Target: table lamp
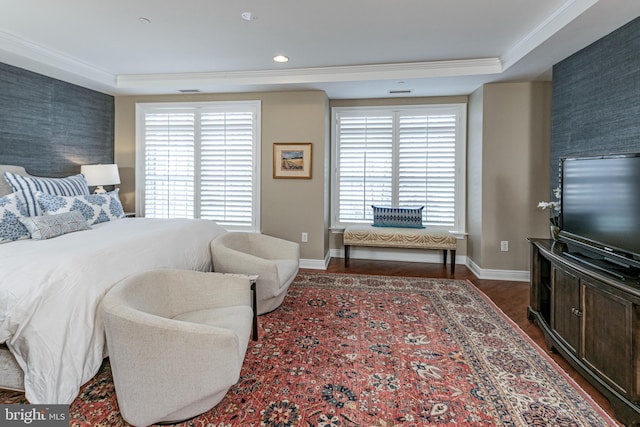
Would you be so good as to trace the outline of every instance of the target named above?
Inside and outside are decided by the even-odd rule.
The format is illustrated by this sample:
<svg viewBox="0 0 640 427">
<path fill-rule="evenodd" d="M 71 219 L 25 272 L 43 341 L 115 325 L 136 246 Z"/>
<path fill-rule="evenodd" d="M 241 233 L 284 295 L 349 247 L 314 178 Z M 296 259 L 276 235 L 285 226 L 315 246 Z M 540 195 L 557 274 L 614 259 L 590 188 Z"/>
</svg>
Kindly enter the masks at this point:
<svg viewBox="0 0 640 427">
<path fill-rule="evenodd" d="M 117 164 L 95 164 L 93 165 L 81 165 L 81 172 L 86 178 L 88 186 L 97 186 L 93 193 L 98 194 L 107 193 L 103 186 L 120 184 L 120 179 Z"/>
</svg>

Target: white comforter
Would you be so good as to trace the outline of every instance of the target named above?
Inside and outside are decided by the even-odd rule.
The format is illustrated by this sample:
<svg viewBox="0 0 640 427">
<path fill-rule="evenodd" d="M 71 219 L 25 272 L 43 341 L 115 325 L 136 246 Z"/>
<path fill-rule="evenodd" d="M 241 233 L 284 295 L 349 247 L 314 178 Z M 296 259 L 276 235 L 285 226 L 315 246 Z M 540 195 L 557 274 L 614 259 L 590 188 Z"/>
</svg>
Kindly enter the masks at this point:
<svg viewBox="0 0 640 427">
<path fill-rule="evenodd" d="M 210 220 L 167 220 L 136 218 L 129 218 L 96 225 L 90 230 L 72 233 L 44 241 L 24 240 L 0 245 L 0 342 L 5 342 L 24 371 L 26 396 L 32 404 L 69 404 L 77 396 L 80 386 L 96 374 L 101 364 L 105 351 L 104 327 L 98 307 L 102 297 L 115 283 L 134 272 L 160 268 L 173 268 L 206 271 L 211 271 L 209 242 L 225 230 Z"/>
</svg>

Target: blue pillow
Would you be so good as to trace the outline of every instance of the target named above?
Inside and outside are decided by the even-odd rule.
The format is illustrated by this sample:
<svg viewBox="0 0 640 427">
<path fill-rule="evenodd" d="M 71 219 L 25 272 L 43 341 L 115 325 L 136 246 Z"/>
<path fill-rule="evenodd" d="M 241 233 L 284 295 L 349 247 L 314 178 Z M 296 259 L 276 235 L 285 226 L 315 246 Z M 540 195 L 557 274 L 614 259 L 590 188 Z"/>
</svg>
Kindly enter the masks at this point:
<svg viewBox="0 0 640 427">
<path fill-rule="evenodd" d="M 425 228 L 422 224 L 422 213 L 424 206 L 417 208 L 406 208 L 380 207 L 372 205 L 374 220 L 373 226 L 380 227 L 420 228 Z"/>
<path fill-rule="evenodd" d="M 26 210 L 22 201 L 22 193 L 13 193 L 0 198 L 0 243 L 5 243 L 29 238 L 30 234 L 23 224 L 19 220 L 21 217 L 26 216 Z"/>
<path fill-rule="evenodd" d="M 66 196 L 89 195 L 89 189 L 84 175 L 80 174 L 75 175 L 64 178 L 48 178 L 29 176 L 24 176 L 10 172 L 4 172 L 4 177 L 15 192 L 22 191 L 24 195 L 24 202 L 27 212 L 27 216 L 41 215 L 36 199 L 36 192 L 41 192 L 48 194 L 62 196 Z"/>
<path fill-rule="evenodd" d="M 89 225 L 93 225 L 125 217 L 122 205 L 119 199 L 119 189 L 115 189 L 114 191 L 106 193 L 65 197 L 52 195 L 37 192 L 36 199 L 44 215 L 50 215 L 74 211 L 79 211 Z"/>
</svg>

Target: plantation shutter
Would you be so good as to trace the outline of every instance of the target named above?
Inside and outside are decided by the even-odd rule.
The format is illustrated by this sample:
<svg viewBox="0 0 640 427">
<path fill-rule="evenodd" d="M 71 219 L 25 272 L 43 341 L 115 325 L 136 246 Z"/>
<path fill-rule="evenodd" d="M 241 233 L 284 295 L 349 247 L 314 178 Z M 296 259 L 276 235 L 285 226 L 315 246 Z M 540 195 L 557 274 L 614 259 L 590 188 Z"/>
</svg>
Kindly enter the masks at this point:
<svg viewBox="0 0 640 427">
<path fill-rule="evenodd" d="M 140 105 L 138 114 L 143 138 L 138 141 L 138 150 L 145 155 L 138 157 L 139 175 L 136 182 L 140 214 L 152 218 L 201 218 L 215 221 L 229 230 L 258 231 L 259 123 L 259 102 L 245 102 L 152 104 Z"/>
<path fill-rule="evenodd" d="M 333 185 L 332 224 L 337 226 L 353 223 L 372 223 L 372 205 L 395 207 L 423 207 L 423 225 L 441 230 L 464 230 L 464 181 L 466 108 L 464 104 L 443 105 L 382 107 L 378 108 L 338 107 L 333 110 L 334 126 L 335 179 Z"/>
<path fill-rule="evenodd" d="M 195 149 L 195 113 L 162 112 L 164 113 L 147 113 L 144 117 L 144 130 L 145 144 L 144 163 L 145 173 L 144 188 L 145 198 L 144 213 L 147 218 L 194 218 L 194 195 L 195 173 L 194 165 Z"/>
<path fill-rule="evenodd" d="M 339 217 L 341 221 L 350 222 L 371 222 L 373 218 L 371 204 L 389 205 L 392 201 L 393 193 L 393 118 L 391 114 L 364 117 L 342 116 L 338 117 L 339 161 Z"/>
<path fill-rule="evenodd" d="M 455 216 L 456 150 L 456 116 L 452 114 L 446 115 L 401 115 L 399 119 L 398 206 L 425 206 L 423 213 L 423 223 L 427 226 L 442 226 L 450 227 L 454 225 Z"/>
<path fill-rule="evenodd" d="M 254 140 L 253 124 L 254 120 L 252 112 L 204 112 L 201 119 L 202 136 L 201 141 L 201 218 L 214 220 L 219 224 L 236 228 L 243 227 L 248 227 L 252 226 L 254 169 L 253 168 L 254 158 L 253 154 Z"/>
</svg>

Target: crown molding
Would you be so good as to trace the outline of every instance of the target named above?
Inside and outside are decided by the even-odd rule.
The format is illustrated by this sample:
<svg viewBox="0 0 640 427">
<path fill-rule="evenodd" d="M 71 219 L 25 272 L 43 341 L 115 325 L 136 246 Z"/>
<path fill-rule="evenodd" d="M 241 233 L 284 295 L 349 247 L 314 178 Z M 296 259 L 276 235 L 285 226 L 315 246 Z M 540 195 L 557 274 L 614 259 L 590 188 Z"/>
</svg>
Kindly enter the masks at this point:
<svg viewBox="0 0 640 427">
<path fill-rule="evenodd" d="M 10 65 L 26 68 L 35 72 L 85 86 L 90 83 L 103 89 L 116 88 L 116 76 L 108 72 L 58 52 L 54 51 L 5 31 L 0 31 L 0 51 L 6 52 L 11 59 Z"/>
<path fill-rule="evenodd" d="M 359 81 L 395 80 L 488 75 L 501 74 L 540 46 L 578 17 L 602 0 L 567 0 L 553 13 L 518 41 L 500 57 L 438 61 L 307 68 L 247 71 L 161 74 L 143 74 L 117 75 L 8 32 L 0 30 L 0 51 L 3 55 L 3 62 L 49 76 L 111 94 L 162 91 L 174 91 L 181 88 L 199 87 L 216 89 L 235 88 L 246 86 L 328 83 L 339 83 Z"/>
<path fill-rule="evenodd" d="M 117 89 L 147 88 L 151 87 L 166 88 L 218 85 L 254 85 L 341 82 L 395 79 L 424 78 L 495 74 L 502 72 L 502 64 L 498 58 L 484 58 L 480 59 L 384 64 L 307 68 L 275 70 L 164 74 L 124 75 L 117 76 Z"/>
<path fill-rule="evenodd" d="M 501 73 L 503 69 L 500 58 L 484 58 L 476 59 L 364 65 L 249 71 L 237 71 L 194 73 L 115 75 L 71 57 L 49 49 L 5 31 L 0 31 L 0 50 L 6 52 L 11 59 L 11 64 L 53 77 L 111 93 L 141 89 L 174 89 L 187 86 L 254 85 L 315 83 L 418 78 L 497 74 Z"/>
<path fill-rule="evenodd" d="M 570 23 L 596 4 L 600 0 L 568 0 L 559 7 L 554 13 L 549 16 L 511 47 L 506 53 L 501 56 L 501 61 L 505 71 L 530 53 Z"/>
<path fill-rule="evenodd" d="M 246 71 L 120 75 L 115 75 L 71 57 L 49 49 L 5 31 L 0 31 L 0 51 L 4 51 L 10 59 L 10 65 L 21 67 L 49 76 L 113 94 L 121 92 L 134 92 L 138 89 L 174 90 L 181 87 L 206 86 L 228 86 L 319 83 L 384 80 L 498 74 L 504 69 L 499 58 L 484 58 L 476 59 L 363 65 L 289 69 Z"/>
</svg>

